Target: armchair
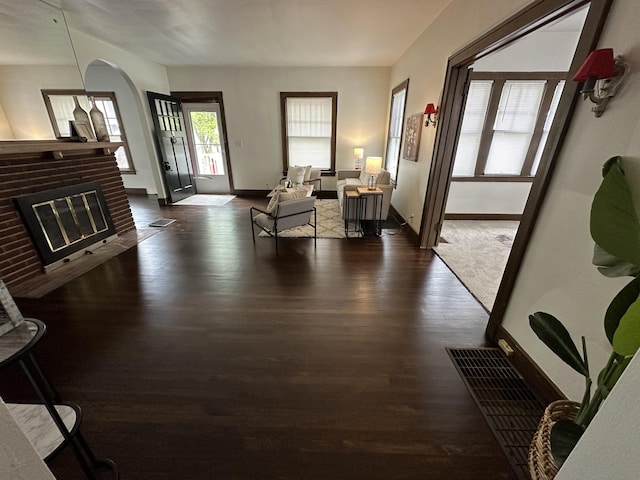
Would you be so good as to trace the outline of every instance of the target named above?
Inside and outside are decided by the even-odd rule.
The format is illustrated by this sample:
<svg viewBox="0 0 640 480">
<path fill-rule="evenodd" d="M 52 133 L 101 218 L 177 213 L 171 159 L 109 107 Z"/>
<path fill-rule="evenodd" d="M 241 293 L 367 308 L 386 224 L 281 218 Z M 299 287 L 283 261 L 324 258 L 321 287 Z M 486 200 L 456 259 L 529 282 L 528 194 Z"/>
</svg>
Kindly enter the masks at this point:
<svg viewBox="0 0 640 480">
<path fill-rule="evenodd" d="M 314 228 L 314 248 L 317 242 L 316 215 L 316 209 L 314 205 L 316 197 L 305 197 L 296 199 L 283 201 L 279 202 L 273 211 L 269 213 L 256 207 L 251 207 L 250 211 L 253 241 L 255 245 L 255 230 L 254 225 L 264 231 L 270 236 L 275 238 L 276 256 L 278 253 L 278 234 L 283 231 L 292 228 L 300 226 L 309 225 Z M 311 223 L 311 218 L 313 214 L 313 223 Z"/>
</svg>

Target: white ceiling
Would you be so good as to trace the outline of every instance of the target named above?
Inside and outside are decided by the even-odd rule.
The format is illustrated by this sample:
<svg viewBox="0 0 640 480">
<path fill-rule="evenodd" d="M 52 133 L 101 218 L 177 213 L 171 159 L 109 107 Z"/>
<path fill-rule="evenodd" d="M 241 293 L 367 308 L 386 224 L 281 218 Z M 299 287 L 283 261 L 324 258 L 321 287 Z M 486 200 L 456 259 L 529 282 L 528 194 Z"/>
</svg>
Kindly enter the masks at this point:
<svg viewBox="0 0 640 480">
<path fill-rule="evenodd" d="M 391 66 L 452 0 L 46 0 L 50 4 L 61 5 L 70 27 L 165 65 L 272 66 Z M 55 10 L 37 0 L 0 0 L 0 63 L 41 63 L 63 46 L 63 40 L 45 32 L 53 23 L 52 17 L 61 17 Z M 68 63 L 69 54 L 62 58 L 48 63 Z"/>
</svg>

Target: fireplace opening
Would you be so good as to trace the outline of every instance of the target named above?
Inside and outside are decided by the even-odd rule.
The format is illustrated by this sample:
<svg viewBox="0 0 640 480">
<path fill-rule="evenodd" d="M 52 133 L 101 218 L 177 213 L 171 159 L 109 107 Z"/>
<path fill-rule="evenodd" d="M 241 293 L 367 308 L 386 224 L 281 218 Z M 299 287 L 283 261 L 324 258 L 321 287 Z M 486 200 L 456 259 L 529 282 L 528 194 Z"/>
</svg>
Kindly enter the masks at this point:
<svg viewBox="0 0 640 480">
<path fill-rule="evenodd" d="M 113 223 L 99 182 L 92 182 L 20 196 L 13 199 L 41 260 L 45 267 L 64 259 L 74 254 L 117 234 Z"/>
</svg>

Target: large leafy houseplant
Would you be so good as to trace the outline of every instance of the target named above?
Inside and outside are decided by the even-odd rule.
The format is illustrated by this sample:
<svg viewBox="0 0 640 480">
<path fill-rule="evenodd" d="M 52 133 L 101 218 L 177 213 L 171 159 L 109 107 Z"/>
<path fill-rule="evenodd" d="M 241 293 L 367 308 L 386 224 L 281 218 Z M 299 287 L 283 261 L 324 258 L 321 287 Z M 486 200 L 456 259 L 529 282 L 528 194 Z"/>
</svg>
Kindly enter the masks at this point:
<svg viewBox="0 0 640 480">
<path fill-rule="evenodd" d="M 558 421 L 551 430 L 550 440 L 552 453 L 558 466 L 562 464 L 573 448 L 640 346 L 640 224 L 623 168 L 622 157 L 613 157 L 604 164 L 602 182 L 592 202 L 590 225 L 591 235 L 595 243 L 593 262 L 601 273 L 608 277 L 630 276 L 634 278 L 613 298 L 604 316 L 604 329 L 612 348 L 609 360 L 595 379 L 595 389 L 592 394 L 594 379 L 590 373 L 585 338 L 579 351 L 563 324 L 549 313 L 539 312 L 529 316 L 530 326 L 538 337 L 562 360 L 585 378 L 585 392 L 575 419 Z"/>
</svg>

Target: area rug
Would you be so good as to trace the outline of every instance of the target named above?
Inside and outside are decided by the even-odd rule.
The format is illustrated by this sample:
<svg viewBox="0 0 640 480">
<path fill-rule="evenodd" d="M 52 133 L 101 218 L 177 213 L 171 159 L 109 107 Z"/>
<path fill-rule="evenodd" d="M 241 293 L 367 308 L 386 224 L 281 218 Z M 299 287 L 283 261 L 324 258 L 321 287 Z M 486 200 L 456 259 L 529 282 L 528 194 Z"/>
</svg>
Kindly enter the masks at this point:
<svg viewBox="0 0 640 480">
<path fill-rule="evenodd" d="M 185 199 L 175 203 L 172 205 L 178 206 L 182 206 L 186 205 L 191 206 L 221 206 L 225 205 L 236 197 L 235 195 L 225 195 L 203 194 L 195 194 Z"/>
<path fill-rule="evenodd" d="M 317 221 L 317 238 L 324 238 L 341 239 L 345 238 L 344 229 L 344 222 L 340 214 L 339 200 L 335 199 L 322 199 L 315 202 Z M 279 237 L 291 237 L 306 238 L 313 237 L 314 231 L 312 226 L 307 225 L 286 230 L 278 234 Z M 268 236 L 267 232 L 261 231 L 259 236 L 263 237 Z"/>
<path fill-rule="evenodd" d="M 453 220 L 446 220 L 441 231 L 441 238 L 446 241 L 441 241 L 435 251 L 472 294 L 488 311 L 492 309 L 519 223 L 515 221 Z"/>
</svg>

